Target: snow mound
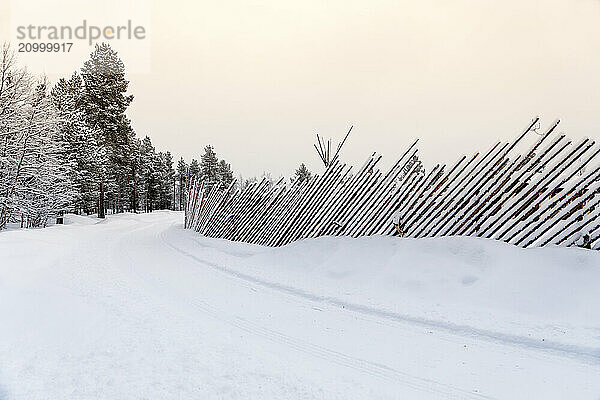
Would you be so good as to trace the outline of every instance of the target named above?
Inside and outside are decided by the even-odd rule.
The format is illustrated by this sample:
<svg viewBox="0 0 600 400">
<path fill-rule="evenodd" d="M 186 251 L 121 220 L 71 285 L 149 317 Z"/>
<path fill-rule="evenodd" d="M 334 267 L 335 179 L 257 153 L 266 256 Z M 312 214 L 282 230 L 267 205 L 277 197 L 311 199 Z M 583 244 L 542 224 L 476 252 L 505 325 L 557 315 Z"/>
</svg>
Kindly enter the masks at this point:
<svg viewBox="0 0 600 400">
<path fill-rule="evenodd" d="M 405 239 L 376 236 L 360 238 L 329 237 L 301 240 L 279 248 L 268 248 L 196 236 L 193 244 L 188 244 L 186 251 L 202 260 L 228 266 L 228 270 L 269 286 L 318 299 L 333 305 L 402 320 L 467 332 L 486 337 L 551 347 L 590 353 L 596 349 L 600 358 L 600 252 L 574 248 L 551 247 L 524 249 L 493 240 L 468 237 L 453 237 L 418 239 Z"/>
<path fill-rule="evenodd" d="M 65 214 L 64 219 L 64 225 L 93 225 L 99 223 L 103 221 L 102 219 L 98 219 L 96 214 L 90 215 Z"/>
</svg>

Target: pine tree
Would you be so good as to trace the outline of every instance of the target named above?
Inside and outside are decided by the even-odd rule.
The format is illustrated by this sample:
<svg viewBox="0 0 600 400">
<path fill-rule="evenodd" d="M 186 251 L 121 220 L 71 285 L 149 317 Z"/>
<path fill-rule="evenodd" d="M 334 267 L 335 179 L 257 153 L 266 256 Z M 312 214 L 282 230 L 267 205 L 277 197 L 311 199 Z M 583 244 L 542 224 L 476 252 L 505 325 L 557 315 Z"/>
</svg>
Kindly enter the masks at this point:
<svg viewBox="0 0 600 400">
<path fill-rule="evenodd" d="M 147 135 L 141 142 L 140 150 L 141 164 L 142 189 L 140 198 L 146 212 L 152 212 L 157 204 L 159 199 L 160 191 L 160 160 L 155 151 L 150 139 Z"/>
<path fill-rule="evenodd" d="M 65 209 L 73 201 L 72 169 L 75 163 L 65 159 L 66 144 L 60 133 L 58 112 L 48 94 L 48 83 L 44 77 L 35 85 L 31 76 L 23 69 L 18 68 L 13 54 L 6 44 L 2 50 L 0 62 L 0 137 L 2 145 L 0 152 L 0 230 L 10 221 L 19 218 L 31 227 L 44 226 L 50 217 Z"/>
<path fill-rule="evenodd" d="M 2 146 L 0 148 L 0 230 L 4 227 L 19 208 L 15 198 L 23 171 L 26 150 L 24 146 L 19 146 L 19 142 L 28 143 L 28 116 L 26 111 L 30 104 L 33 81 L 31 77 L 25 70 L 17 66 L 14 54 L 8 45 L 3 45 L 0 63 L 0 138 Z"/>
<path fill-rule="evenodd" d="M 175 172 L 173 169 L 173 159 L 171 153 L 167 151 L 167 152 L 158 152 L 158 158 L 160 162 L 160 198 L 159 203 L 161 209 L 174 209 L 175 200 L 174 197 L 174 185 L 175 181 L 174 178 Z"/>
<path fill-rule="evenodd" d="M 142 164 L 141 147 L 141 142 L 138 137 L 133 136 L 130 140 L 130 173 L 129 190 L 131 194 L 129 200 L 130 208 L 135 214 L 139 210 L 140 202 L 140 194 L 143 189 Z"/>
<path fill-rule="evenodd" d="M 301 183 L 305 181 L 310 180 L 312 174 L 311 173 L 307 168 L 303 162 L 295 172 L 294 179 L 294 181 L 298 181 L 296 182 Z"/>
<path fill-rule="evenodd" d="M 189 170 L 189 175 L 191 179 L 195 178 L 199 178 L 201 175 L 201 169 L 200 165 L 196 159 L 192 159 L 190 163 Z"/>
<path fill-rule="evenodd" d="M 219 187 L 222 189 L 228 188 L 233 180 L 233 173 L 231 169 L 229 164 L 224 160 L 220 160 L 218 164 L 218 172 L 217 176 L 218 176 Z"/>
<path fill-rule="evenodd" d="M 219 170 L 218 159 L 216 154 L 212 146 L 209 145 L 204 148 L 205 152 L 201 157 L 201 162 L 200 166 L 201 170 L 201 176 L 207 186 L 211 187 L 219 182 Z"/>
<path fill-rule="evenodd" d="M 92 129 L 86 124 L 84 111 L 80 106 L 83 89 L 81 77 L 76 73 L 68 80 L 60 79 L 51 91 L 52 101 L 57 109 L 60 120 L 60 133 L 65 145 L 63 154 L 65 162 L 74 164 L 75 166 L 72 171 L 72 179 L 76 195 L 74 207 L 76 212 L 80 210 L 88 214 L 91 210 L 95 209 L 95 204 L 98 194 L 98 186 L 100 182 L 99 166 L 108 162 L 102 158 L 102 153 L 98 151 L 98 140 L 99 132 Z"/>
<path fill-rule="evenodd" d="M 114 50 L 107 44 L 96 45 L 96 47 L 89 60 L 85 62 L 81 70 L 84 86 L 81 104 L 85 111 L 86 121 L 91 128 L 100 131 L 98 146 L 104 149 L 109 159 L 109 164 L 106 173 L 101 175 L 101 181 L 99 187 L 99 217 L 104 217 L 105 201 L 105 190 L 112 199 L 113 204 L 117 209 L 121 208 L 122 198 L 125 192 L 129 169 L 127 164 L 130 126 L 125 114 L 127 108 L 133 99 L 132 95 L 126 95 L 128 82 L 125 78 L 125 66 Z"/>
<path fill-rule="evenodd" d="M 60 212 L 66 211 L 75 198 L 75 191 L 71 180 L 75 162 L 66 158 L 65 154 L 68 150 L 67 144 L 63 139 L 60 131 L 58 114 L 47 92 L 48 84 L 44 77 L 35 88 L 31 111 L 31 121 L 32 125 L 29 130 L 35 134 L 31 142 L 32 156 L 27 164 L 31 168 L 27 181 L 27 188 L 21 192 L 21 203 L 22 211 L 27 217 L 30 226 L 45 226 L 49 218 Z"/>
<path fill-rule="evenodd" d="M 178 184 L 178 200 L 177 204 L 179 205 L 179 210 L 183 210 L 184 207 L 185 195 L 184 195 L 188 169 L 187 165 L 185 161 L 182 156 L 179 161 L 177 167 L 176 175 Z"/>
</svg>

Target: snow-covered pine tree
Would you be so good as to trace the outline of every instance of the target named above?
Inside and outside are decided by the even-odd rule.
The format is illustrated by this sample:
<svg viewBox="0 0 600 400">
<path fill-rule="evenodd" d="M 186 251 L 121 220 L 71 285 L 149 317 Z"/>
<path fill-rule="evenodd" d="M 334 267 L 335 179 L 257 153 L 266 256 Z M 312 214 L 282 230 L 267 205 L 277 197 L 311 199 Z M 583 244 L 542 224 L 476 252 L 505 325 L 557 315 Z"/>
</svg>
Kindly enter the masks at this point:
<svg viewBox="0 0 600 400">
<path fill-rule="evenodd" d="M 218 174 L 217 174 L 219 186 L 222 189 L 228 188 L 233 180 L 233 173 L 231 169 L 230 164 L 223 160 L 218 161 Z"/>
<path fill-rule="evenodd" d="M 185 197 L 184 192 L 185 194 L 185 188 L 188 170 L 188 166 L 182 156 L 177 165 L 176 175 L 177 181 L 177 198 L 178 210 L 183 210 L 184 206 Z"/>
<path fill-rule="evenodd" d="M 15 195 L 22 171 L 22 167 L 28 135 L 27 110 L 30 106 L 33 80 L 26 70 L 18 67 L 15 55 L 6 43 L 2 48 L 0 63 L 0 189 L 0 229 L 4 228 L 19 206 L 15 201 Z"/>
<path fill-rule="evenodd" d="M 127 176 L 130 171 L 127 165 L 130 124 L 125 115 L 125 111 L 133 99 L 133 95 L 126 95 L 128 82 L 125 78 L 125 66 L 114 50 L 108 45 L 104 43 L 96 46 L 94 51 L 81 69 L 81 74 L 84 84 L 84 89 L 81 104 L 85 110 L 86 120 L 90 127 L 101 132 L 99 139 L 98 146 L 103 148 L 108 156 L 109 162 L 107 169 L 107 175 L 102 177 L 99 187 L 100 194 L 99 198 L 100 208 L 98 217 L 104 217 L 105 201 L 105 189 L 114 206 L 118 209 L 122 208 L 123 195 L 126 190 Z"/>
<path fill-rule="evenodd" d="M 140 150 L 141 160 L 142 191 L 140 197 L 143 205 L 146 212 L 152 212 L 157 204 L 160 188 L 160 160 L 157 155 L 149 137 L 147 135 L 141 142 Z"/>
<path fill-rule="evenodd" d="M 204 153 L 201 157 L 201 161 L 200 165 L 201 171 L 201 176 L 207 186 L 211 187 L 219 182 L 219 170 L 218 159 L 213 147 L 211 145 L 207 145 L 204 149 Z"/>
<path fill-rule="evenodd" d="M 66 211 L 75 198 L 76 192 L 72 182 L 73 170 L 76 166 L 75 160 L 70 160 L 64 155 L 68 149 L 68 143 L 63 139 L 59 126 L 58 113 L 47 92 L 48 84 L 44 77 L 35 88 L 31 110 L 31 127 L 29 131 L 33 133 L 29 157 L 27 164 L 30 168 L 23 176 L 26 188 L 19 193 L 22 211 L 31 227 L 45 226 L 49 218 L 55 216 L 60 212 Z"/>
<path fill-rule="evenodd" d="M 192 159 L 189 166 L 189 174 L 190 178 L 199 178 L 201 175 L 201 168 L 199 163 L 196 159 Z"/>
<path fill-rule="evenodd" d="M 59 131 L 59 116 L 47 92 L 48 85 L 45 77 L 34 86 L 32 77 L 23 69 L 18 68 L 13 54 L 9 47 L 4 45 L 0 61 L 0 142 L 2 146 L 0 152 L 0 230 L 10 221 L 21 220 L 29 227 L 45 226 L 48 218 L 65 209 L 73 200 L 73 187 L 71 181 L 73 163 L 64 158 L 65 144 Z"/>
<path fill-rule="evenodd" d="M 312 174 L 311 173 L 305 165 L 303 162 L 296 171 L 293 179 L 294 183 L 296 180 L 299 183 L 309 180 L 310 180 Z"/>
<path fill-rule="evenodd" d="M 85 120 L 84 110 L 80 106 L 83 87 L 81 77 L 75 72 L 68 80 L 60 79 L 51 91 L 51 97 L 54 105 L 57 109 L 60 121 L 59 128 L 60 134 L 64 144 L 63 154 L 65 162 L 74 164 L 71 177 L 76 194 L 73 206 L 74 211 L 88 214 L 95 210 L 98 196 L 98 187 L 100 183 L 100 166 L 108 162 L 102 158 L 103 153 L 98 150 L 98 140 L 99 132 L 89 127 Z"/>
<path fill-rule="evenodd" d="M 140 194 L 143 189 L 142 169 L 141 146 L 141 142 L 134 134 L 130 139 L 129 169 L 130 167 L 129 190 L 130 195 L 129 198 L 129 209 L 136 214 L 140 207 Z"/>
<path fill-rule="evenodd" d="M 113 194 L 111 201 L 113 210 L 117 212 L 124 212 L 126 205 L 130 203 L 132 195 L 131 186 L 131 169 L 132 145 L 131 140 L 136 137 L 129 119 L 125 118 L 123 127 L 124 131 L 123 140 L 116 146 L 117 157 L 107 165 L 112 168 L 111 174 L 115 184 L 112 194 Z"/>
<path fill-rule="evenodd" d="M 160 162 L 160 182 L 159 205 L 160 209 L 174 209 L 174 178 L 175 172 L 173 169 L 173 159 L 171 154 L 168 150 L 167 152 L 158 152 L 158 158 Z"/>
</svg>

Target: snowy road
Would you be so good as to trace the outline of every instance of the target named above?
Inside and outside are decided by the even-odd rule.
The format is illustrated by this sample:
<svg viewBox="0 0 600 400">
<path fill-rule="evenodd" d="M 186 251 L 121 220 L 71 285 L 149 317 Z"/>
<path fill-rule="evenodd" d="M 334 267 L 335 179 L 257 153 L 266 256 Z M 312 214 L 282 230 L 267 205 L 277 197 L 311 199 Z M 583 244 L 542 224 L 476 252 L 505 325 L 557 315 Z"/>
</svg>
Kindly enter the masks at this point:
<svg viewBox="0 0 600 400">
<path fill-rule="evenodd" d="M 363 302 L 334 298 L 319 290 L 319 284 L 312 292 L 291 283 L 277 284 L 254 272 L 230 268 L 230 263 L 256 250 L 249 246 L 210 241 L 201 242 L 195 233 L 182 230 L 181 213 L 159 212 L 146 215 L 118 215 L 98 224 L 79 223 L 44 230 L 0 232 L 0 399 L 463 399 L 600 399 L 600 347 L 596 346 L 600 331 L 588 342 L 547 344 L 518 339 L 524 335 L 492 334 L 488 327 L 462 327 L 441 319 L 437 322 L 399 317 Z"/>
</svg>

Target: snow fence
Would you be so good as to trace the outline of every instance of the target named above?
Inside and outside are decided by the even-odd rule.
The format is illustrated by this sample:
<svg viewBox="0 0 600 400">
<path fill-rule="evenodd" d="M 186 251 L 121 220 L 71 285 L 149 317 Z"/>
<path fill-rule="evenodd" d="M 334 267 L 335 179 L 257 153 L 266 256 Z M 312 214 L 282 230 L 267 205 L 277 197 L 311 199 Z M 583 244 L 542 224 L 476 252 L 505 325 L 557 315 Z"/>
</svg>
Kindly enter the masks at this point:
<svg viewBox="0 0 600 400">
<path fill-rule="evenodd" d="M 423 237 L 458 235 L 490 238 L 525 247 L 553 244 L 566 246 L 577 245 L 598 249 L 600 245 L 600 211 L 598 195 L 600 191 L 600 170 L 596 157 L 600 151 L 594 140 L 586 139 L 574 143 L 563 134 L 555 133 L 558 121 L 544 133 L 538 132 L 539 118 L 535 119 L 513 142 L 497 142 L 487 152 L 461 157 L 453 166 L 437 165 L 426 173 L 417 158 L 416 140 L 389 170 L 383 172 L 376 167 L 382 156 L 373 153 L 358 171 L 336 159 L 323 173 L 301 182 L 287 183 L 283 179 L 276 183 L 266 178 L 240 188 L 235 181 L 227 188 L 219 188 L 200 179 L 188 179 L 185 203 L 185 226 L 206 236 L 271 246 L 280 246 L 299 239 L 326 235 L 359 237 L 378 234 L 418 238 Z"/>
</svg>

